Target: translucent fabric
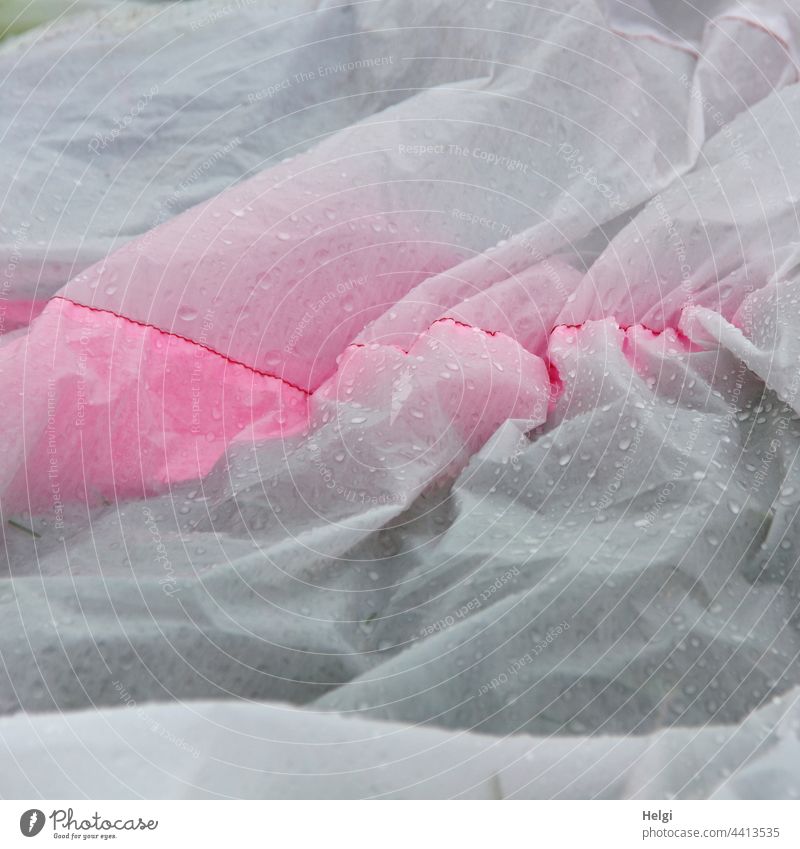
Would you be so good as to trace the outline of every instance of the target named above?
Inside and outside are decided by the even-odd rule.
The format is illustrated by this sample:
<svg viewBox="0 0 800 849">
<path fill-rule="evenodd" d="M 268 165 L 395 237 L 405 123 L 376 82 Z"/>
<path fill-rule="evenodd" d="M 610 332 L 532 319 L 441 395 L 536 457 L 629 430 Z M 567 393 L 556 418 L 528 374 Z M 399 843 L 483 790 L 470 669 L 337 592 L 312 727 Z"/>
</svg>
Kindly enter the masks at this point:
<svg viewBox="0 0 800 849">
<path fill-rule="evenodd" d="M 200 796 L 739 797 L 800 795 L 798 573 L 800 298 L 797 277 L 800 87 L 797 83 L 798 18 L 790 3 L 712 4 L 678 15 L 673 4 L 432 2 L 220 4 L 200 0 L 183 4 L 109 4 L 32 31 L 0 48 L 2 185 L 0 340 L 0 490 L 4 565 L 0 588 L 1 796 Z"/>
</svg>

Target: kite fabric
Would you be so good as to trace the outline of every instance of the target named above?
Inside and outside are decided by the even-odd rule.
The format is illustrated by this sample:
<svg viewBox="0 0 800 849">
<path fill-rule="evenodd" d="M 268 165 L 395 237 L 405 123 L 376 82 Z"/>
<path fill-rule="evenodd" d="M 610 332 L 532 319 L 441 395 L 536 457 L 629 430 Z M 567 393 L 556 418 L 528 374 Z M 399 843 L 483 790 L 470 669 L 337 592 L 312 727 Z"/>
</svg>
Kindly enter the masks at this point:
<svg viewBox="0 0 800 849">
<path fill-rule="evenodd" d="M 95 2 L 38 10 L 53 19 L 0 43 L 0 433 L 0 797 L 230 797 L 779 798 L 800 796 L 800 2 L 656 2 L 414 0 L 142 3 Z"/>
</svg>

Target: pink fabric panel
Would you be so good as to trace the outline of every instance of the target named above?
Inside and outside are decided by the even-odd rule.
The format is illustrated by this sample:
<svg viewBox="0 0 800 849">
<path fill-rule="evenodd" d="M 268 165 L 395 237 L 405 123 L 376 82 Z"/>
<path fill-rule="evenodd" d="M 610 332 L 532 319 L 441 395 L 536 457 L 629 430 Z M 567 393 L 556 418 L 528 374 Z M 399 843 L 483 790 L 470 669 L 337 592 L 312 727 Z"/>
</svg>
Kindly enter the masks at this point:
<svg viewBox="0 0 800 849">
<path fill-rule="evenodd" d="M 257 437 L 270 437 L 293 432 L 306 425 L 307 395 L 279 380 L 231 362 L 199 345 L 105 312 L 92 310 L 58 298 L 51 301 L 26 335 L 0 348 L 0 376 L 7 401 L 0 410 L 4 434 L 1 469 L 4 509 L 58 510 L 58 504 L 79 501 L 94 503 L 139 496 L 177 482 L 206 474 L 238 432 L 258 421 Z"/>
</svg>

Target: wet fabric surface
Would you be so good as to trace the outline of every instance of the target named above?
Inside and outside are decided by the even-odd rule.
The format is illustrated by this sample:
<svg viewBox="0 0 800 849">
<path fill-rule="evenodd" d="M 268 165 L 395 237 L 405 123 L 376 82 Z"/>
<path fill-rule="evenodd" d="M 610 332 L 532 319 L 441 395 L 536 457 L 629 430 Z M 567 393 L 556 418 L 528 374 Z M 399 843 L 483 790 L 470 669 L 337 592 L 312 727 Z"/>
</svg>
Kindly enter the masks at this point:
<svg viewBox="0 0 800 849">
<path fill-rule="evenodd" d="M 798 113 L 796 9 L 767 2 L 748 15 L 715 3 L 707 21 L 662 9 L 583 2 L 547 5 L 418 3 L 249 5 L 227 11 L 201 0 L 187 5 L 133 4 L 79 15 L 5 43 L 0 53 L 4 170 L 0 260 L 6 269 L 0 306 L 0 503 L 4 541 L 0 601 L 0 736 L 11 768 L 0 773 L 1 795 L 355 796 L 497 796 L 520 797 L 797 796 L 799 446 Z M 86 751 L 112 764 L 113 781 L 102 788 Z"/>
</svg>

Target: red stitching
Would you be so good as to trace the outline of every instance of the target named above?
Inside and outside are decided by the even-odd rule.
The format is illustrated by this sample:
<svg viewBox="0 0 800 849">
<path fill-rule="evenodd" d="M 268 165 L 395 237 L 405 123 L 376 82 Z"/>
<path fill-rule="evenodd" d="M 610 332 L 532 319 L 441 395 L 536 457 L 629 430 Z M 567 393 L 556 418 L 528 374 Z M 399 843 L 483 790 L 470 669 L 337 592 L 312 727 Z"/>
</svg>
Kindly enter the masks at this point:
<svg viewBox="0 0 800 849">
<path fill-rule="evenodd" d="M 314 393 L 276 374 L 258 369 L 243 362 L 232 358 L 202 343 L 172 331 L 167 331 L 154 325 L 122 315 L 111 310 L 76 302 L 62 295 L 55 295 L 51 300 L 62 300 L 74 306 L 115 317 L 140 327 L 157 331 L 163 335 L 177 338 L 200 348 L 223 359 L 230 364 L 240 366 L 258 375 L 278 380 L 309 397 Z M 437 319 L 429 325 L 428 331 L 438 323 L 449 322 L 459 327 L 478 331 L 492 337 L 502 335 L 502 331 L 488 330 L 472 325 L 451 317 L 445 316 Z M 668 330 L 673 330 L 679 340 L 689 343 L 688 338 L 677 328 L 668 327 L 661 330 L 652 329 L 642 324 L 626 325 L 617 324 L 618 328 L 625 333 L 637 326 L 657 337 Z M 545 359 L 549 374 L 552 392 L 562 383 L 556 367 L 549 359 Z M 549 335 L 560 329 L 582 329 L 586 322 L 577 324 L 563 324 L 553 327 Z M 365 343 L 351 342 L 346 349 L 368 347 Z M 390 345 L 398 350 L 407 355 L 410 352 L 396 345 Z"/>
<path fill-rule="evenodd" d="M 764 33 L 773 39 L 782 47 L 787 58 L 795 71 L 796 81 L 800 81 L 800 72 L 792 56 L 790 44 L 778 33 L 759 21 L 732 13 L 725 13 L 707 22 L 706 27 L 719 26 L 719 21 L 726 20 L 731 20 L 746 24 Z"/>
<path fill-rule="evenodd" d="M 697 49 L 688 44 L 678 42 L 667 37 L 656 33 L 629 31 L 609 27 L 609 32 L 619 37 L 626 39 L 632 39 L 641 38 L 654 41 L 659 44 L 678 50 L 699 59 L 701 54 Z"/>
<path fill-rule="evenodd" d="M 501 333 L 500 331 L 488 330 L 474 326 L 454 318 L 445 316 L 434 321 L 430 326 L 431 328 L 439 323 L 446 322 L 450 322 L 462 328 L 479 330 L 485 334 L 494 337 Z"/>
<path fill-rule="evenodd" d="M 243 362 L 235 359 L 193 339 L 171 331 L 167 331 L 154 325 L 119 314 L 111 310 L 76 302 L 62 295 L 55 295 L 52 299 L 62 300 L 72 305 L 95 312 L 109 315 L 143 328 L 154 330 L 164 335 L 176 338 L 196 346 L 210 353 L 220 357 L 230 364 L 240 366 L 260 376 L 276 379 L 307 396 L 311 395 L 310 391 L 276 374 L 258 369 Z"/>
</svg>

